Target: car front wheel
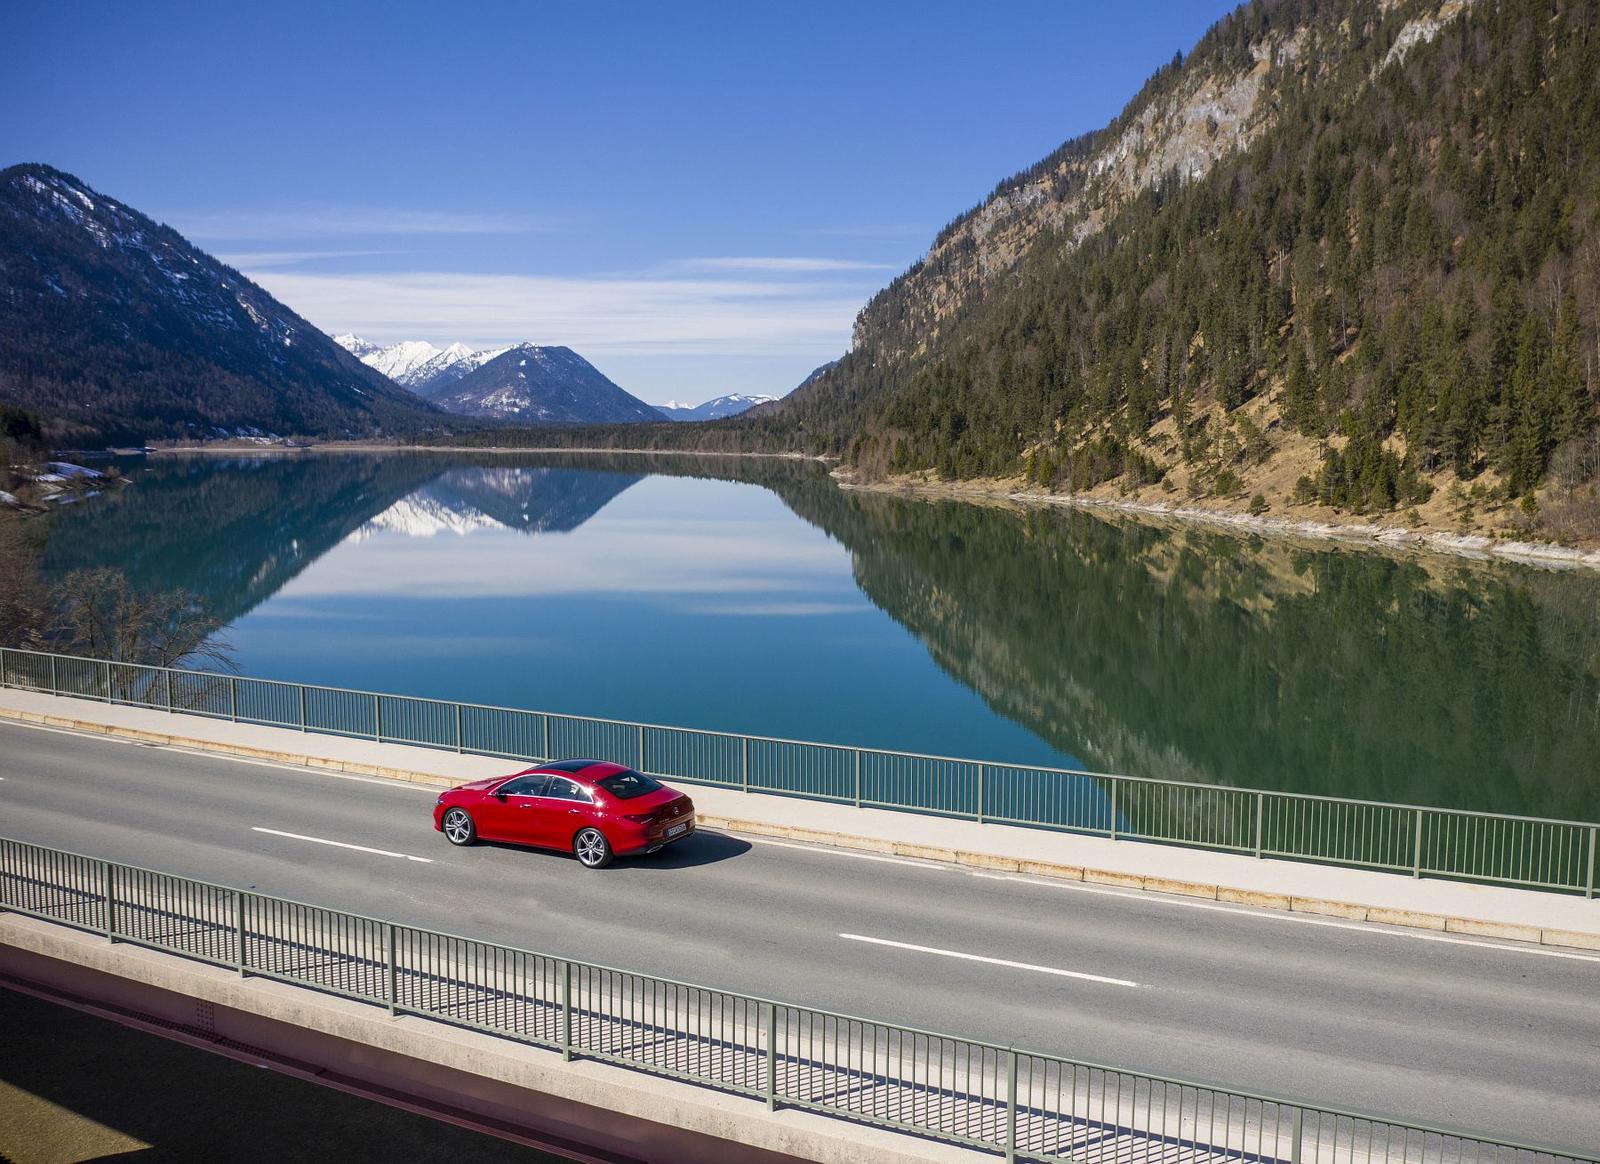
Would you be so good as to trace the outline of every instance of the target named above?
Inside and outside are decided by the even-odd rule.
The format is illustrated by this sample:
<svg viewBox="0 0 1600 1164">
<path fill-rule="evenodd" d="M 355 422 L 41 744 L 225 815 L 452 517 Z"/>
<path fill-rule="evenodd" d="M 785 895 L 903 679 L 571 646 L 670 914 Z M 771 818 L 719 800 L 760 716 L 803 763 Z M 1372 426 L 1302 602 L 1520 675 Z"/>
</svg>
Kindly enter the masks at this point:
<svg viewBox="0 0 1600 1164">
<path fill-rule="evenodd" d="M 463 846 L 472 844 L 476 836 L 475 826 L 469 814 L 462 809 L 452 808 L 445 813 L 442 822 L 442 827 L 447 839 L 453 844 Z"/>
<path fill-rule="evenodd" d="M 594 869 L 602 868 L 611 863 L 613 854 L 610 844 L 601 832 L 594 828 L 585 828 L 578 833 L 574 841 L 573 851 L 579 862 L 587 868 Z"/>
</svg>

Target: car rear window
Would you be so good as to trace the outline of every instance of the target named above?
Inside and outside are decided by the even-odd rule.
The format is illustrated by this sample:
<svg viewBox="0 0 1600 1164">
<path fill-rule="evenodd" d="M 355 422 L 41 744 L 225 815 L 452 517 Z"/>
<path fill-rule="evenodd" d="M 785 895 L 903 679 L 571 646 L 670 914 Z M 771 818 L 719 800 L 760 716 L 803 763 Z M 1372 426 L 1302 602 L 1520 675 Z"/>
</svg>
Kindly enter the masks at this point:
<svg viewBox="0 0 1600 1164">
<path fill-rule="evenodd" d="M 640 773 L 629 770 L 605 778 L 599 781 L 599 786 L 617 800 L 630 800 L 659 789 L 663 786 L 653 779 Z"/>
</svg>

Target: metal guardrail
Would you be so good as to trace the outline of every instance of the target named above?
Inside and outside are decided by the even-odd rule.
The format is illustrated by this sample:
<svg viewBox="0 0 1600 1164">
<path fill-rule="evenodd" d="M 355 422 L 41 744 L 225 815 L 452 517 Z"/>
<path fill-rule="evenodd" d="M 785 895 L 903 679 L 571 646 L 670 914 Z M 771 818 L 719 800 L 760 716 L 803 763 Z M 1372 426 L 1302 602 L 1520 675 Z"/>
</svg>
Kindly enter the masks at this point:
<svg viewBox="0 0 1600 1164">
<path fill-rule="evenodd" d="M 336 688 L 0 648 L 0 685 L 248 723 L 533 761 L 560 756 L 591 756 L 623 763 L 666 779 L 757 792 L 1138 840 L 1403 873 L 1596 895 L 1600 824 L 1219 786 L 745 735 Z"/>
<path fill-rule="evenodd" d="M 957 1143 L 1019 1160 L 1090 1164 L 1600 1164 L 1600 1157 L 1156 1076 L 795 1005 L 479 941 L 0 838 L 0 908 L 253 975 L 271 978 L 575 1056 L 600 1060 L 791 1107 Z"/>
</svg>

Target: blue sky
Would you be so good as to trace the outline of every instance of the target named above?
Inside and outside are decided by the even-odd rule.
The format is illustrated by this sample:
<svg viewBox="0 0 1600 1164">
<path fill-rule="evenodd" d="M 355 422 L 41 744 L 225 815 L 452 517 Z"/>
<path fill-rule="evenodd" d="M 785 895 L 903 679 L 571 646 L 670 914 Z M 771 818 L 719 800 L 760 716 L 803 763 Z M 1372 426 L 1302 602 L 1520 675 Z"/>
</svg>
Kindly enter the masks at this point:
<svg viewBox="0 0 1600 1164">
<path fill-rule="evenodd" d="M 938 227 L 1067 138 L 1108 122 L 1154 68 L 1190 45 L 1232 5 L 1208 0 L 1156 0 L 1118 5 L 1062 3 L 414 4 L 11 4 L 0 6 L 0 40 L 10 45 L 0 79 L 0 162 L 46 161 L 173 226 L 249 274 L 327 332 L 353 330 L 374 340 L 568 343 L 644 400 L 701 399 L 731 391 L 780 392 L 847 347 L 852 317 L 870 295 L 923 253 Z"/>
</svg>

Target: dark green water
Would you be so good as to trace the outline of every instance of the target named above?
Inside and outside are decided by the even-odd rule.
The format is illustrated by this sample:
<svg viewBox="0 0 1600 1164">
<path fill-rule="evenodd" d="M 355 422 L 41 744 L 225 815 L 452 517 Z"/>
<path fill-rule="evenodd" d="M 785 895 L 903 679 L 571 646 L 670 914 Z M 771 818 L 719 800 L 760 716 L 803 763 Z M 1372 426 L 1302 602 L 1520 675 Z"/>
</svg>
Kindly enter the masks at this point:
<svg viewBox="0 0 1600 1164">
<path fill-rule="evenodd" d="M 54 515 L 46 568 L 119 565 L 143 588 L 189 587 L 224 618 L 243 674 L 632 719 L 1217 783 L 1585 819 L 1600 819 L 1600 576 L 1294 544 L 1049 510 L 1013 509 L 840 491 L 816 466 L 715 458 L 329 455 L 156 459 L 130 467 L 133 486 Z"/>
</svg>

